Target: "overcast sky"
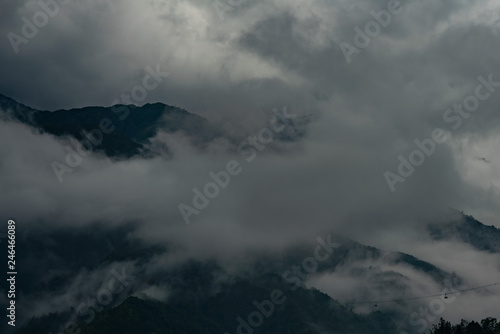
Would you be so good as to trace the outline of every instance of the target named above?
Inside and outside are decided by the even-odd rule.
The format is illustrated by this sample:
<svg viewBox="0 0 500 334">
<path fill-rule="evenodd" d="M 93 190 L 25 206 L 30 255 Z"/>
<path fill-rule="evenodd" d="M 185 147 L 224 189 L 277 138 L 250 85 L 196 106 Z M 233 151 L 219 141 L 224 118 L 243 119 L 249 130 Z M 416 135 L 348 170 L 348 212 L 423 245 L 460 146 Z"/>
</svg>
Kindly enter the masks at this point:
<svg viewBox="0 0 500 334">
<path fill-rule="evenodd" d="M 173 240 L 186 245 L 196 254 L 227 256 L 248 247 L 279 248 L 291 240 L 313 240 L 321 233 L 332 230 L 386 249 L 416 252 L 429 261 L 433 256 L 402 238 L 422 224 L 438 219 L 440 211 L 452 207 L 475 216 L 488 225 L 500 227 L 500 58 L 500 13 L 497 0 L 404 0 L 397 4 L 384 0 L 234 0 L 216 8 L 211 0 L 153 0 L 141 2 L 130 0 L 87 0 L 58 5 L 57 13 L 30 38 L 23 37 L 23 26 L 34 19 L 43 20 L 38 1 L 1 1 L 0 6 L 0 93 L 32 107 L 47 110 L 95 105 L 109 106 L 142 82 L 148 67 L 170 73 L 155 90 L 148 91 L 146 99 L 134 103 L 160 102 L 185 108 L 212 121 L 247 126 L 250 133 L 256 133 L 271 120 L 272 108 L 286 109 L 296 115 L 315 115 L 307 136 L 297 143 L 283 146 L 280 155 L 265 149 L 249 164 L 242 155 L 230 155 L 217 142 L 208 153 L 200 154 L 179 137 L 158 134 L 156 140 L 173 147 L 175 159 L 134 160 L 116 163 L 96 157 L 85 157 L 83 164 L 59 183 L 50 165 L 54 161 L 63 161 L 66 153 L 59 139 L 34 133 L 23 125 L 0 122 L 0 198 L 2 218 L 12 217 L 31 225 L 40 219 L 58 226 L 66 224 L 84 225 L 100 221 L 115 225 L 137 220 L 143 223 L 135 235 L 150 241 Z M 241 163 L 243 171 L 187 226 L 177 206 L 181 203 L 191 204 L 194 187 L 202 188 L 210 179 L 209 171 L 220 171 L 233 158 Z M 407 159 L 418 147 L 414 140 L 429 140 L 437 127 L 447 136 L 404 183 L 398 181 L 393 192 L 384 175 L 388 171 L 397 176 L 400 155 Z M 365 48 L 357 35 L 381 10 L 393 9 L 389 23 L 370 25 L 379 28 Z M 479 87 L 482 98 L 476 110 L 466 114 L 446 113 L 453 105 L 475 100 Z M 485 86 L 484 80 L 498 83 Z"/>
<path fill-rule="evenodd" d="M 492 92 L 468 118 L 463 118 L 460 124 L 443 120 L 447 109 L 474 93 L 479 76 L 500 81 L 498 53 L 498 18 L 495 1 L 405 1 L 395 5 L 389 1 L 234 1 L 232 7 L 215 6 L 211 1 L 92 1 L 83 3 L 70 1 L 56 6 L 52 17 L 42 14 L 42 8 L 37 1 L 4 1 L 0 6 L 4 18 L 0 24 L 3 41 L 0 45 L 1 77 L 0 92 L 32 107 L 51 110 L 94 105 L 108 106 L 142 82 L 148 67 L 170 73 L 156 89 L 149 91 L 145 99 L 133 103 L 161 102 L 182 107 L 216 121 L 254 124 L 254 119 L 265 125 L 273 108 L 287 107 L 297 114 L 319 114 L 319 119 L 313 124 L 302 156 L 297 157 L 305 166 L 291 166 L 306 180 L 325 180 L 331 192 L 337 190 L 352 203 L 379 191 L 389 201 L 400 200 L 410 206 L 416 205 L 405 196 L 417 197 L 430 202 L 445 202 L 487 217 L 491 224 L 499 224 L 492 211 L 498 202 L 498 110 L 499 92 Z M 398 182 L 392 194 L 383 175 L 385 171 L 397 172 L 399 154 L 408 159 L 415 147 L 414 140 L 431 138 L 434 128 L 447 130 L 449 137 L 405 183 Z M 392 6 L 397 9 L 367 46 L 352 53 L 342 50 L 341 44 L 356 48 L 356 28 L 365 31 L 367 22 L 374 21 L 373 12 L 387 11 Z M 42 23 L 32 38 L 25 38 L 28 22 Z M 265 175 L 273 172 L 262 160 Z M 306 167 L 321 171 L 307 174 Z M 349 174 L 350 178 L 339 177 L 343 173 Z M 485 197 L 477 197 L 485 190 Z"/>
</svg>

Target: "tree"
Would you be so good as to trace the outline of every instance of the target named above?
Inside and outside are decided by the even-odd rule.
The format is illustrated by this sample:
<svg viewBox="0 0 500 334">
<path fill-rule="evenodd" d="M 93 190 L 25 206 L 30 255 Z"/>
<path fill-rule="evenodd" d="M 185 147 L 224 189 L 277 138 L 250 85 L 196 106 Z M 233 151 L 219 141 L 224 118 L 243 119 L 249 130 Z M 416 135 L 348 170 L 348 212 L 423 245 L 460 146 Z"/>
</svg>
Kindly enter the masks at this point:
<svg viewBox="0 0 500 334">
<path fill-rule="evenodd" d="M 481 321 L 481 325 L 483 332 L 484 333 L 488 334 L 492 334 L 496 333 L 499 328 L 500 330 L 500 325 L 495 318 L 494 318 L 489 317 L 482 320 Z"/>
<path fill-rule="evenodd" d="M 441 317 L 438 325 L 433 325 L 433 327 L 431 331 L 431 334 L 453 334 L 452 331 L 451 323 L 447 321 L 446 321 L 442 318 Z"/>
<path fill-rule="evenodd" d="M 463 319 L 461 320 L 460 324 L 452 326 L 450 322 L 446 321 L 442 318 L 441 318 L 438 324 L 433 326 L 429 334 L 496 334 L 500 333 L 500 323 L 494 318 L 489 317 L 484 319 L 480 323 L 473 321 L 469 322 Z"/>
</svg>

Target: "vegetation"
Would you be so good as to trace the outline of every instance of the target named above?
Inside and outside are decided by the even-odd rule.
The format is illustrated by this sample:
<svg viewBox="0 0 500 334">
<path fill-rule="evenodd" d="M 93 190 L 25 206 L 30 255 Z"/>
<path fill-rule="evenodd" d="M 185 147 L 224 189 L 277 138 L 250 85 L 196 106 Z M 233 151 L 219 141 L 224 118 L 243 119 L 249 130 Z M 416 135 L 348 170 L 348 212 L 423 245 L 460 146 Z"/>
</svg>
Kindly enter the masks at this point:
<svg viewBox="0 0 500 334">
<path fill-rule="evenodd" d="M 484 319 L 479 323 L 474 321 L 469 322 L 462 319 L 461 324 L 452 325 L 449 321 L 445 321 L 442 317 L 438 324 L 433 326 L 430 334 L 495 334 L 500 333 L 500 322 L 498 322 L 496 318 L 489 317 Z"/>
</svg>

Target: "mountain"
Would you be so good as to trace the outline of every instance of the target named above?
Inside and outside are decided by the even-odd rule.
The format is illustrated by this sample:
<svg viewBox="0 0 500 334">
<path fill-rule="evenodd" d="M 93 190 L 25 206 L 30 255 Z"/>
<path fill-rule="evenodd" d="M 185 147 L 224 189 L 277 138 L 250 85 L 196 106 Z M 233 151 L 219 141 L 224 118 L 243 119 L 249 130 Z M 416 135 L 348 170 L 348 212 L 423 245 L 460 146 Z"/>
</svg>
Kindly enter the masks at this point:
<svg viewBox="0 0 500 334">
<path fill-rule="evenodd" d="M 413 301 L 415 287 L 420 286 L 422 277 L 444 288 L 444 282 L 449 281 L 457 286 L 462 284 L 462 278 L 409 254 L 385 251 L 339 236 L 330 235 L 322 238 L 336 249 L 306 278 L 327 275 L 339 275 L 362 283 L 349 300 L 339 301 L 335 295 L 329 295 L 303 284 L 296 284 L 300 276 L 286 274 L 295 265 L 303 265 L 305 259 L 310 258 L 318 244 L 296 244 L 278 253 L 256 252 L 249 258 L 248 263 L 237 270 L 228 271 L 215 259 L 202 261 L 188 258 L 166 266 L 158 266 L 158 260 L 176 254 L 175 245 L 152 246 L 123 237 L 133 230 L 132 226 L 121 231 L 103 230 L 98 228 L 52 232 L 40 232 L 19 236 L 19 244 L 24 245 L 19 260 L 25 261 L 24 257 L 44 249 L 44 258 L 37 261 L 39 267 L 66 267 L 65 272 L 54 276 L 49 272 L 38 274 L 40 269 L 27 261 L 22 273 L 22 286 L 28 287 L 25 292 L 43 301 L 49 293 L 57 301 L 68 292 L 78 295 L 75 302 L 61 311 L 33 318 L 22 326 L 16 333 L 59 333 L 63 324 L 72 324 L 74 332 L 85 334 L 116 333 L 236 333 L 239 326 L 242 333 L 368 333 L 398 333 L 402 330 L 416 330 L 407 324 L 408 310 L 418 307 L 417 301 Z M 97 305 L 89 322 L 79 312 L 82 303 L 89 299 L 87 294 L 79 294 L 72 290 L 76 281 L 91 277 L 93 272 L 99 272 L 101 277 L 110 269 L 126 263 L 133 264 L 133 281 L 127 289 L 113 297 L 107 306 Z M 467 243 L 484 237 L 485 232 L 498 233 L 469 216 L 463 216 L 463 220 L 442 224 L 441 228 L 450 231 L 452 225 L 460 237 L 460 231 L 467 231 Z M 377 308 L 369 301 L 395 299 L 394 303 L 382 304 Z M 486 243 L 482 250 L 490 253 L 496 243 Z M 269 304 L 265 301 L 280 300 L 280 296 L 286 297 L 286 302 Z M 93 286 L 85 291 L 99 291 L 102 281 Z M 263 314 L 261 325 L 256 310 Z M 360 313 L 358 308 L 364 305 L 365 311 Z M 282 295 L 276 295 L 276 291 L 281 291 Z"/>
<path fill-rule="evenodd" d="M 110 107 L 88 107 L 68 110 L 46 111 L 36 110 L 17 102 L 10 98 L 0 95 L 0 109 L 3 110 L 4 120 L 8 119 L 17 121 L 35 128 L 41 132 L 51 134 L 61 138 L 70 136 L 80 141 L 86 140 L 85 132 L 95 134 L 92 150 L 96 152 L 101 152 L 112 158 L 128 158 L 144 153 L 148 153 L 145 147 L 149 140 L 160 131 L 168 133 L 181 133 L 187 136 L 195 146 L 203 147 L 216 138 L 223 136 L 223 132 L 210 124 L 205 118 L 188 112 L 183 109 L 159 103 L 147 104 L 140 107 L 133 105 L 117 105 Z M 98 140 L 101 135 L 102 139 Z"/>
<path fill-rule="evenodd" d="M 310 257 L 317 244 L 297 244 L 280 254 L 256 253 L 246 268 L 236 274 L 227 272 L 215 260 L 203 262 L 189 259 L 176 265 L 153 271 L 148 268 L 148 264 L 155 263 L 157 256 L 175 254 L 175 246 L 151 247 L 136 241 L 117 242 L 118 232 L 113 241 L 114 246 L 109 253 L 87 268 L 88 271 L 103 271 L 120 263 L 140 263 L 134 274 L 135 280 L 132 288 L 99 313 L 88 324 L 79 317 L 78 327 L 84 333 L 131 333 L 135 331 L 156 333 L 235 333 L 238 326 L 238 317 L 246 318 L 255 311 L 254 301 L 270 300 L 273 290 L 281 290 L 288 301 L 282 305 L 275 305 L 275 314 L 263 323 L 256 333 L 396 333 L 398 312 L 390 309 L 374 310 L 367 314 L 358 314 L 354 309 L 315 289 L 295 285 L 290 275 L 285 281 L 283 274 L 294 265 L 302 263 L 305 258 Z M 364 300 L 369 300 L 378 295 L 405 295 L 414 283 L 408 274 L 408 268 L 440 284 L 445 280 L 461 280 L 456 275 L 448 273 L 430 264 L 403 253 L 387 252 L 341 237 L 324 237 L 330 242 L 337 242 L 338 246 L 329 258 L 322 263 L 313 275 L 346 273 L 353 279 L 364 278 L 371 283 L 359 292 Z M 101 245 L 101 254 L 106 252 L 104 238 L 109 232 L 98 230 L 93 233 L 60 231 L 57 235 L 36 235 L 43 240 L 64 239 L 62 246 L 65 251 L 60 254 L 60 267 L 65 262 L 82 263 L 77 254 L 86 245 Z M 59 326 L 75 318 L 78 302 L 66 311 L 33 319 L 17 333 L 58 333 Z M 22 284 L 56 295 L 63 293 L 74 285 L 70 274 L 52 281 L 48 277 L 23 274 L 32 279 Z M 33 235 L 18 242 L 33 247 L 38 247 Z M 158 294 L 158 289 L 169 296 L 164 300 L 156 300 L 150 297 L 149 293 Z M 54 241 L 47 251 L 48 255 L 58 254 L 58 242 Z M 79 274 L 75 267 L 74 275 Z M 82 295 L 82 301 L 88 299 Z"/>
<path fill-rule="evenodd" d="M 128 105 L 116 105 L 109 107 L 88 107 L 65 110 L 48 111 L 36 110 L 0 94 L 0 120 L 9 121 L 17 121 L 32 127 L 43 133 L 47 133 L 60 138 L 70 137 L 82 142 L 90 142 L 91 150 L 97 153 L 102 153 L 111 158 L 118 159 L 125 159 L 137 156 L 148 157 L 158 152 L 170 154 L 169 148 L 162 145 L 151 152 L 150 145 L 150 140 L 160 132 L 171 134 L 177 133 L 187 137 L 194 146 L 200 149 L 204 149 L 216 139 L 224 138 L 229 145 L 231 151 L 236 151 L 238 146 L 249 134 L 241 133 L 230 135 L 220 127 L 212 124 L 206 119 L 180 108 L 160 103 L 146 104 L 142 106 Z M 307 132 L 307 127 L 313 118 L 309 116 L 298 116 L 290 120 L 285 131 L 276 134 L 276 140 L 283 142 L 294 142 L 303 137 Z M 85 133 L 90 134 L 91 140 Z"/>
<path fill-rule="evenodd" d="M 65 324 L 73 324 L 76 333 L 237 333 L 239 326 L 242 333 L 399 333 L 408 316 L 404 311 L 421 305 L 411 300 L 418 291 L 427 291 L 425 285 L 445 288 L 446 282 L 461 286 L 464 279 L 422 259 L 400 252 L 390 252 L 337 235 L 324 235 L 319 245 L 329 244 L 328 250 L 323 249 L 324 260 L 314 260 L 319 242 L 293 244 L 279 252 L 257 250 L 246 256 L 246 263 L 230 269 L 215 259 L 201 260 L 176 256 L 180 251 L 174 244 L 150 245 L 131 238 L 136 226 L 104 229 L 105 222 L 96 222 L 95 226 L 73 227 L 45 230 L 42 220 L 39 226 L 16 236 L 19 263 L 23 263 L 18 282 L 23 288 L 18 300 L 19 308 L 36 315 L 19 327 L 18 333 L 58 333 Z M 202 149 L 215 140 L 224 139 L 235 147 L 246 134 L 231 136 L 205 119 L 179 108 L 158 103 L 140 106 L 122 105 L 51 111 L 35 110 L 0 94 L 0 120 L 19 122 L 60 139 L 73 138 L 81 142 L 89 142 L 94 152 L 116 159 L 125 159 L 136 156 L 149 157 L 159 152 L 151 150 L 151 140 L 159 133 L 182 134 L 195 146 Z M 500 253 L 500 230 L 492 226 L 486 226 L 470 216 L 462 215 L 459 219 L 426 226 L 431 239 L 466 243 L 483 252 Z M 324 293 L 312 287 L 315 278 L 330 282 L 349 281 L 349 296 L 339 296 L 334 292 Z M 128 265 L 134 269 L 134 281 L 119 293 L 101 294 L 113 279 L 124 276 L 123 271 Z M 283 142 L 295 141 L 305 134 L 309 118 L 299 117 L 289 124 L 293 131 L 280 134 L 277 139 Z M 96 311 L 85 311 L 85 304 L 93 301 Z M 388 301 L 392 303 L 376 306 L 377 301 Z M 92 315 L 87 322 L 80 312 Z M 169 153 L 169 147 L 162 147 L 162 153 Z M 99 144 L 91 143 L 99 137 Z"/>
<path fill-rule="evenodd" d="M 302 289 L 293 292 L 289 286 L 283 285 L 279 277 L 263 277 L 259 282 L 241 281 L 225 287 L 215 296 L 199 304 L 186 303 L 170 304 L 139 299 L 132 297 L 116 308 L 108 310 L 99 315 L 93 323 L 88 326 L 83 326 L 82 334 L 89 333 L 131 333 L 140 329 L 145 332 L 182 333 L 237 333 L 239 327 L 250 332 L 253 328 L 259 333 L 337 333 L 398 333 L 388 314 L 378 312 L 368 315 L 358 315 L 319 291 Z M 283 292 L 282 303 L 269 307 L 270 295 L 277 290 Z M 257 304 L 268 308 L 264 311 L 260 311 L 263 316 L 259 319 Z"/>
<path fill-rule="evenodd" d="M 255 285 L 248 281 L 241 281 L 226 287 L 216 296 L 200 304 L 180 303 L 173 304 L 130 297 L 119 306 L 99 313 L 91 324 L 79 323 L 73 328 L 80 330 L 82 334 L 99 334 L 166 333 L 252 333 L 253 327 L 257 333 L 302 333 L 306 334 L 333 333 L 355 333 L 392 334 L 397 332 L 389 314 L 378 312 L 367 315 L 358 315 L 316 290 L 307 290 L 303 289 L 293 292 L 288 288 L 281 285 L 272 283 Z M 256 317 L 255 323 L 250 315 L 257 311 L 254 301 L 263 302 L 269 300 L 269 294 L 280 286 L 285 295 L 286 303 L 267 308 L 269 316 Z M 18 331 L 19 334 L 41 332 L 49 332 L 50 328 L 45 320 L 32 320 L 28 326 Z M 52 320 L 60 320 L 64 319 L 52 314 Z"/>
<path fill-rule="evenodd" d="M 126 237 L 136 228 L 104 229 L 97 226 L 66 229 L 56 231 L 34 230 L 27 234 L 18 234 L 19 262 L 25 264 L 19 273 L 19 285 L 24 287 L 19 302 L 22 307 L 52 298 L 55 303 L 63 301 L 66 306 L 58 311 L 32 318 L 21 326 L 16 333 L 59 333 L 64 324 L 73 324 L 74 333 L 90 334 L 111 333 L 237 333 L 238 326 L 242 326 L 242 333 L 300 333 L 318 334 L 329 333 L 400 333 L 403 329 L 413 334 L 415 327 L 408 326 L 408 310 L 418 309 L 422 305 L 415 299 L 415 290 L 423 280 L 446 289 L 445 282 L 451 282 L 456 287 L 465 283 L 462 278 L 409 254 L 385 251 L 341 236 L 329 235 L 321 237 L 322 243 L 327 242 L 335 250 L 311 272 L 303 279 L 296 275 L 287 274 L 294 267 L 302 265 L 314 254 L 319 242 L 295 244 L 279 252 L 258 251 L 247 257 L 247 263 L 236 269 L 228 270 L 215 259 L 197 260 L 190 258 L 164 262 L 166 258 L 173 259 L 178 250 L 175 245 L 150 245 Z M 429 225 L 429 229 L 436 240 L 458 240 L 475 246 L 483 252 L 495 252 L 498 229 L 483 224 L 470 216 L 462 215 L 459 219 L 445 223 Z M 125 263 L 133 267 L 131 284 L 124 291 L 112 296 L 112 301 L 96 306 L 91 319 L 81 315 L 81 304 L 96 299 L 96 292 L 107 286 L 110 269 L 119 271 Z M 348 278 L 351 287 L 360 282 L 349 298 L 340 300 L 335 294 L 326 294 L 304 283 L 310 278 L 324 276 Z M 264 301 L 272 300 L 276 289 L 286 297 L 286 302 L 270 304 Z M 83 285 L 82 292 L 75 290 L 83 279 L 92 281 Z M 256 310 L 264 314 L 261 326 L 249 326 L 260 322 Z M 374 301 L 395 300 L 375 307 Z M 65 268 L 56 273 L 42 268 Z M 32 254 L 40 254 L 34 262 Z M 280 301 L 280 295 L 274 295 L 274 299 Z"/>
<path fill-rule="evenodd" d="M 457 240 L 468 244 L 480 251 L 485 251 L 491 253 L 500 253 L 500 229 L 493 226 L 487 226 L 478 221 L 472 216 L 462 214 L 460 219 L 449 222 L 437 224 L 429 224 L 428 229 L 430 236 L 435 240 Z"/>
<path fill-rule="evenodd" d="M 0 94 L 0 120 L 17 120 L 23 123 L 33 125 L 33 117 L 36 112 L 37 111 L 20 103 L 10 98 Z"/>
<path fill-rule="evenodd" d="M 74 322 L 73 330 L 81 330 L 81 334 L 120 333 L 251 333 L 253 329 L 259 333 L 302 333 L 306 334 L 335 333 L 376 333 L 397 334 L 396 327 L 391 318 L 391 314 L 378 311 L 365 315 L 359 315 L 318 290 L 301 288 L 295 289 L 291 285 L 283 282 L 279 275 L 268 274 L 250 279 L 239 278 L 225 282 L 218 287 L 217 291 L 200 298 L 192 293 L 197 290 L 208 288 L 214 280 L 213 273 L 221 270 L 216 266 L 195 262 L 186 263 L 176 274 L 169 275 L 174 290 L 168 302 L 164 302 L 147 298 L 130 297 L 116 307 L 108 308 L 97 314 L 89 324 L 81 317 L 79 322 Z M 60 326 L 68 321 L 69 312 L 65 314 L 53 314 L 37 319 L 33 319 L 16 333 L 43 333 L 56 332 Z"/>
</svg>

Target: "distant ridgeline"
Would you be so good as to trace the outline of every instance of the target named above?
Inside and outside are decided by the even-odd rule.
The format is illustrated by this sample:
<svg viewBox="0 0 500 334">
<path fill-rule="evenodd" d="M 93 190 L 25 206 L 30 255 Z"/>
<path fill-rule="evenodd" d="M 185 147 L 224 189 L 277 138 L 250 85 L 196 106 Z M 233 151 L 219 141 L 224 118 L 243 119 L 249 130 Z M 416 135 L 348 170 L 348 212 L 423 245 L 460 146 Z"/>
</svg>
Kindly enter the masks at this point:
<svg viewBox="0 0 500 334">
<path fill-rule="evenodd" d="M 101 152 L 112 158 L 128 158 L 138 155 L 149 156 L 154 153 L 147 150 L 145 144 L 160 131 L 168 133 L 180 133 L 189 138 L 192 144 L 201 149 L 217 138 L 225 138 L 230 143 L 238 144 L 244 137 L 245 133 L 240 137 L 230 136 L 221 128 L 212 124 L 206 119 L 180 108 L 159 103 L 147 104 L 142 106 L 128 105 L 117 105 L 110 107 L 89 107 L 66 110 L 48 111 L 36 110 L 0 94 L 0 120 L 15 120 L 33 127 L 42 132 L 61 137 L 69 136 L 80 141 L 90 142 L 92 151 Z M 293 137 L 286 133 L 279 134 L 276 139 L 283 141 L 294 141 L 304 136 L 310 117 L 297 117 L 289 127 L 293 128 Z M 162 150 L 168 152 L 168 148 L 162 146 Z"/>
<path fill-rule="evenodd" d="M 462 214 L 462 219 L 458 221 L 454 221 L 441 224 L 432 224 L 428 225 L 428 229 L 430 236 L 436 240 L 451 239 L 455 239 L 466 243 L 481 251 L 486 251 L 492 253 L 500 253 L 500 229 L 498 229 L 494 226 L 487 226 L 478 221 L 472 216 Z"/>
<path fill-rule="evenodd" d="M 144 145 L 159 131 L 170 133 L 180 132 L 190 138 L 194 144 L 199 146 L 223 135 L 222 131 L 210 125 L 207 120 L 200 116 L 189 113 L 182 109 L 160 103 L 149 104 L 139 107 L 132 105 L 118 105 L 111 107 L 88 107 L 76 109 L 51 111 L 42 111 L 33 109 L 0 94 L 0 107 L 4 112 L 4 117 L 0 114 L 0 119 L 16 120 L 33 127 L 42 132 L 61 137 L 72 137 L 80 141 L 87 139 L 92 145 L 92 151 L 105 153 L 108 157 L 119 158 L 127 158 L 137 155 L 146 153 Z"/>
</svg>

